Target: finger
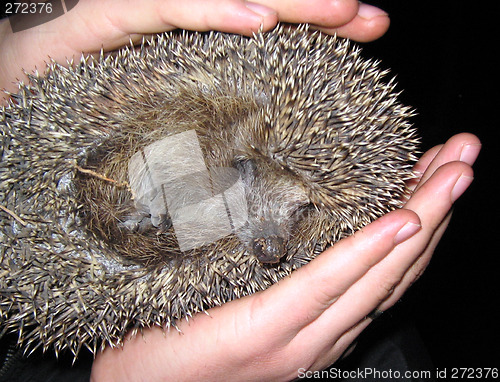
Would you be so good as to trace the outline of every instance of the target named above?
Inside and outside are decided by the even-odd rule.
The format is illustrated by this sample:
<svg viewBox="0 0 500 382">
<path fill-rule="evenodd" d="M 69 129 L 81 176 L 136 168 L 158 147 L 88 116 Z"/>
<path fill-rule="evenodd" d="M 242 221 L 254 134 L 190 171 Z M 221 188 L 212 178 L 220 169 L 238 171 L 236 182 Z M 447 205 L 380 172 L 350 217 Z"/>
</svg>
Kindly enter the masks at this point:
<svg viewBox="0 0 500 382">
<path fill-rule="evenodd" d="M 471 167 L 467 164 L 463 162 L 452 162 L 439 167 L 429 179 L 424 184 L 419 187 L 406 204 L 405 207 L 415 212 L 420 217 L 422 224 L 422 231 L 411 240 L 406 243 L 402 244 L 398 250 L 409 250 L 414 246 L 420 247 L 423 251 L 434 233 L 450 210 L 454 201 L 468 188 L 473 179 L 473 172 Z"/>
<path fill-rule="evenodd" d="M 338 330 L 346 330 L 358 322 L 391 296 L 391 304 L 396 301 L 409 285 L 410 280 L 406 281 L 407 285 L 398 289 L 399 296 L 392 297 L 396 288 L 402 281 L 404 277 L 427 247 L 437 229 L 448 213 L 455 197 L 456 187 L 463 188 L 460 180 L 472 175 L 470 166 L 462 162 L 452 162 L 438 169 L 428 182 L 417 191 L 407 204 L 406 208 L 412 209 L 420 217 L 422 229 L 408 240 L 394 247 L 389 254 L 370 267 L 367 272 L 350 286 L 331 306 L 315 319 L 314 323 L 303 329 L 293 341 L 299 341 L 305 338 L 315 338 L 316 346 L 326 348 L 333 345 L 331 339 L 340 337 L 343 333 Z M 361 260 L 352 258 L 353 262 Z M 383 307 L 388 308 L 389 303 Z"/>
<path fill-rule="evenodd" d="M 449 162 L 456 161 L 461 161 L 470 165 L 473 165 L 481 149 L 481 144 L 479 140 L 475 135 L 468 133 L 461 133 L 452 137 L 443 145 L 425 168 L 425 170 L 416 188 L 417 189 L 423 185 L 433 174 L 440 166 Z M 425 167 L 418 165 L 416 170 L 421 172 Z M 436 148 L 431 149 L 431 155 L 435 153 Z M 424 165 L 428 162 L 427 158 L 422 164 Z"/>
<path fill-rule="evenodd" d="M 421 178 L 428 169 L 427 175 L 434 168 L 447 160 L 461 160 L 470 165 L 474 163 L 480 151 L 481 145 L 478 139 L 470 134 L 464 133 L 453 137 L 444 145 L 435 146 L 424 154 L 414 168 L 414 171 L 421 176 L 413 181 L 409 184 L 410 189 L 415 189 L 420 181 L 422 184 L 426 180 Z M 451 217 L 451 211 L 442 223 L 440 223 L 424 252 L 407 273 L 401 283 L 397 288 L 403 291 L 407 289 L 410 285 L 418 279 L 425 269 L 431 258 L 435 248 L 446 229 Z M 395 293 L 396 297 L 404 292 L 399 293 Z M 384 303 L 385 307 L 392 302 Z"/>
<path fill-rule="evenodd" d="M 214 30 L 250 35 L 262 28 L 267 31 L 278 23 L 277 13 L 264 5 L 238 0 L 145 1 L 128 2 L 120 1 L 79 1 L 76 6 L 64 15 L 41 25 L 13 34 L 5 20 L 0 26 L 0 31 L 4 35 L 2 45 L 7 47 L 6 51 L 15 59 L 9 59 L 6 73 L 14 73 L 11 77 L 22 76 L 22 69 L 31 72 L 36 67 L 43 68 L 49 57 L 57 62 L 64 64 L 67 60 L 78 59 L 82 52 L 89 53 L 112 50 L 127 44 L 131 41 L 138 42 L 146 35 L 180 28 L 199 31 Z M 9 84 L 1 84 L 11 89 Z"/>
<path fill-rule="evenodd" d="M 439 152 L 444 145 L 442 144 L 433 147 L 422 155 L 422 156 L 418 161 L 413 168 L 413 172 L 415 173 L 416 177 L 409 180 L 407 183 L 408 188 L 412 191 L 416 188 L 421 180 L 423 175 L 430 164 Z"/>
<path fill-rule="evenodd" d="M 347 23 L 343 25 L 335 27 L 320 27 L 319 29 L 328 34 L 335 34 L 360 42 L 368 42 L 379 38 L 387 32 L 390 24 L 390 19 L 387 13 L 380 9 L 367 4 L 360 4 L 358 12 L 354 18 Z"/>
<path fill-rule="evenodd" d="M 346 351 L 353 343 L 356 339 L 368 326 L 372 321 L 366 318 L 351 328 L 329 347 L 327 346 L 308 368 L 308 370 L 314 371 L 315 370 L 323 370 L 342 357 Z"/>
<path fill-rule="evenodd" d="M 310 1 L 294 0 L 254 0 L 277 11 L 280 21 L 291 23 L 308 23 L 331 28 L 340 26 L 346 24 L 354 18 L 358 12 L 359 4 L 357 0 L 342 0 L 338 1 L 324 0 L 314 0 Z"/>
<path fill-rule="evenodd" d="M 240 0 L 214 0 L 210 1 L 202 0 L 187 2 L 176 2 L 173 5 L 171 1 L 167 3 L 163 2 L 160 10 L 162 23 L 159 23 L 160 31 L 163 31 L 163 26 L 165 22 L 175 28 L 202 31 L 214 30 L 242 34 L 247 35 L 251 35 L 260 29 L 269 30 L 277 24 L 278 20 L 277 12 L 271 8 L 265 5 L 252 2 L 247 2 Z"/>
<path fill-rule="evenodd" d="M 402 296 L 406 291 L 420 276 L 428 263 L 433 252 L 443 234 L 450 219 L 452 213 L 449 213 L 432 238 L 431 242 L 422 256 L 418 257 L 416 261 L 410 269 L 405 274 L 400 282 L 396 286 L 393 292 L 380 304 L 374 308 L 378 309 L 383 312 L 391 308 L 394 304 L 400 300 Z M 341 357 L 348 348 L 373 320 L 367 317 L 363 317 L 360 322 L 348 330 L 336 341 L 333 339 L 323 344 L 324 350 L 321 354 L 307 370 L 321 370 L 332 364 Z"/>
<path fill-rule="evenodd" d="M 422 254 L 410 268 L 395 289 L 393 294 L 382 304 L 380 309 L 384 310 L 396 303 L 410 285 L 420 276 L 427 266 L 437 245 L 447 226 L 451 216 L 450 211 L 453 203 L 466 189 L 473 180 L 473 172 L 471 167 L 463 162 L 452 162 L 440 167 L 426 183 L 416 191 L 405 207 L 413 210 L 419 215 L 422 222 L 422 230 L 409 240 L 398 247 L 396 251 L 420 251 Z"/>
<path fill-rule="evenodd" d="M 445 216 L 441 216 L 443 211 L 448 211 L 451 207 L 453 203 L 468 187 L 473 179 L 473 171 L 470 165 L 463 162 L 455 161 L 440 166 L 426 181 L 421 183 L 415 192 L 404 207 L 414 211 L 419 215 L 422 220 L 423 227 L 429 230 L 435 230 Z"/>
<path fill-rule="evenodd" d="M 262 28 L 267 30 L 275 26 L 278 20 L 276 12 L 272 9 L 263 5 L 241 0 L 202 0 L 180 1 L 166 1 L 114 2 L 79 2 L 72 11 L 75 14 L 68 13 L 66 21 L 73 37 L 86 30 L 89 34 L 86 39 L 81 39 L 74 42 L 73 50 L 90 52 L 102 49 L 107 50 L 114 49 L 129 42 L 131 37 L 163 32 L 177 28 L 202 31 L 215 30 L 250 35 Z"/>
<path fill-rule="evenodd" d="M 421 256 L 419 256 L 415 262 L 406 273 L 401 280 L 396 286 L 392 294 L 376 308 L 382 311 L 386 311 L 400 300 L 409 287 L 417 281 L 423 273 L 428 265 L 436 248 L 446 229 L 451 219 L 452 212 L 450 211 L 443 221 L 438 227 L 432 237 L 429 243 Z"/>
<path fill-rule="evenodd" d="M 277 311 L 283 312 L 283 320 L 272 325 L 266 324 L 271 333 L 280 332 L 280 340 L 287 341 L 296 336 L 299 331 L 317 319 L 354 283 L 369 271 L 371 267 L 382 259 L 400 242 L 416 232 L 419 228 L 419 220 L 415 214 L 406 210 L 398 210 L 390 213 L 377 220 L 356 233 L 352 236 L 342 240 L 324 252 L 311 262 L 293 273 L 289 278 L 283 280 L 260 295 L 254 311 L 259 311 L 259 317 L 253 318 L 257 325 L 260 318 L 272 316 Z M 348 318 L 338 330 L 339 335 L 358 321 Z"/>
</svg>

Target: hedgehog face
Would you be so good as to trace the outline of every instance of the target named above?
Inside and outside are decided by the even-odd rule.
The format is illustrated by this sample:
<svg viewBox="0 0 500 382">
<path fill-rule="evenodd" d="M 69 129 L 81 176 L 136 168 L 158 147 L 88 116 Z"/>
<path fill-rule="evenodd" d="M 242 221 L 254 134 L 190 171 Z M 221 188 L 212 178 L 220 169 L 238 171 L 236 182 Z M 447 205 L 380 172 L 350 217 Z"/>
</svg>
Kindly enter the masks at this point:
<svg viewBox="0 0 500 382">
<path fill-rule="evenodd" d="M 245 194 L 248 211 L 248 220 L 246 225 L 240 229 L 237 235 L 251 253 L 255 255 L 261 263 L 277 263 L 287 252 L 287 244 L 294 226 L 300 218 L 302 212 L 309 203 L 309 199 L 304 188 L 298 179 L 289 171 L 264 158 L 238 159 L 235 164 L 245 187 Z"/>
</svg>

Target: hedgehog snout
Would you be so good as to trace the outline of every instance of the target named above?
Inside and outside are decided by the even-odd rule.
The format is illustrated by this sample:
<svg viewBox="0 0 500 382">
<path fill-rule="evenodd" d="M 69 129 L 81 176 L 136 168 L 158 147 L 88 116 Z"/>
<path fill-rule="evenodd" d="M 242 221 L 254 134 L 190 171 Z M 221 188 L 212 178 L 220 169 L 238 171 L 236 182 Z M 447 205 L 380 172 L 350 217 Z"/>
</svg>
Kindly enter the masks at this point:
<svg viewBox="0 0 500 382">
<path fill-rule="evenodd" d="M 267 157 L 240 157 L 235 159 L 234 165 L 239 172 L 241 180 L 245 186 L 245 192 L 248 211 L 248 224 L 239 233 L 240 239 L 261 263 L 278 263 L 282 257 L 286 255 L 288 243 L 294 223 L 300 218 L 302 209 L 310 203 L 308 196 L 299 180 L 289 170 L 271 163 Z"/>
<path fill-rule="evenodd" d="M 265 263 L 276 263 L 280 261 L 281 257 L 285 254 L 286 250 L 285 240 L 281 237 L 276 235 L 271 235 L 266 237 L 261 237 L 254 239 L 252 247 L 254 254 L 260 262 Z"/>
</svg>

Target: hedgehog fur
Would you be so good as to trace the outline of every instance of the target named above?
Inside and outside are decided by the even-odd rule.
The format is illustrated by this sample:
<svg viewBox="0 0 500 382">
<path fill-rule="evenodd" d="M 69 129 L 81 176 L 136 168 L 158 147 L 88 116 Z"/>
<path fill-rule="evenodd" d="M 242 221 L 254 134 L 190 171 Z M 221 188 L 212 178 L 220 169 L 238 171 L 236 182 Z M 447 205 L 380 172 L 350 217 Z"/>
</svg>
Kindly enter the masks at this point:
<svg viewBox="0 0 500 382">
<path fill-rule="evenodd" d="M 67 348 L 76 356 L 83 346 L 94 352 L 101 347 L 120 345 L 126 333 L 153 325 L 170 328 L 180 319 L 269 287 L 338 241 L 389 211 L 402 205 L 418 142 L 416 131 L 408 121 L 413 111 L 398 102 L 394 80 L 385 81 L 388 72 L 379 68 L 379 62 L 362 58 L 359 50 L 346 40 L 310 31 L 307 26 L 280 26 L 270 32 L 258 33 L 251 38 L 221 33 L 169 32 L 137 47 L 131 46 L 100 58 L 86 57 L 67 68 L 51 62 L 44 74 L 29 75 L 29 84 L 21 84 L 8 105 L 0 110 L 1 143 L 0 148 L 0 319 L 1 333 L 18 332 L 18 344 L 28 350 L 53 348 L 56 353 Z M 207 169 L 168 188 L 167 197 L 173 198 L 167 210 L 138 203 L 137 190 L 132 189 L 131 158 L 137 153 L 143 157 L 162 141 L 195 133 L 197 147 L 168 152 L 185 164 L 201 162 L 186 160 L 196 149 Z M 236 183 L 240 184 L 247 214 L 243 223 L 224 236 L 181 250 L 172 206 L 203 189 L 210 201 Z M 211 208 L 194 214 L 205 214 L 216 223 L 229 211 Z M 202 227 L 189 231 L 194 238 Z M 217 169 L 228 169 L 218 178 Z"/>
</svg>

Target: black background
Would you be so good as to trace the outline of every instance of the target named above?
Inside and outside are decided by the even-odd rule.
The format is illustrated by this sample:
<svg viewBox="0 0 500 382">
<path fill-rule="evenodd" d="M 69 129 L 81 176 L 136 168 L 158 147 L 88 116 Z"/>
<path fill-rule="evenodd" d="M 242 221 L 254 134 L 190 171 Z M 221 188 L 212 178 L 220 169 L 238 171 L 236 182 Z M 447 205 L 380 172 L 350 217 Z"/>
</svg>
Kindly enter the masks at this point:
<svg viewBox="0 0 500 382">
<path fill-rule="evenodd" d="M 483 150 L 475 166 L 475 181 L 466 193 L 457 202 L 452 221 L 425 274 L 408 292 L 396 308 L 413 317 L 417 327 L 425 342 L 435 367 L 498 367 L 500 358 L 498 263 L 499 251 L 497 244 L 498 198 L 498 169 L 494 154 L 498 151 L 498 112 L 500 108 L 497 77 L 500 69 L 495 55 L 500 34 L 496 28 L 495 11 L 491 9 L 494 2 L 479 2 L 475 3 L 452 1 L 429 1 L 375 0 L 369 2 L 387 11 L 391 17 L 391 26 L 387 34 L 376 42 L 362 44 L 365 56 L 381 59 L 383 68 L 390 68 L 392 74 L 396 75 L 403 103 L 416 107 L 418 115 L 412 119 L 422 135 L 422 151 L 444 142 L 454 134 L 466 131 L 476 134 L 483 142 Z"/>
<path fill-rule="evenodd" d="M 441 1 L 419 1 L 385 0 L 368 2 L 387 11 L 391 18 L 391 26 L 387 34 L 375 42 L 362 44 L 365 56 L 382 60 L 382 67 L 391 69 L 391 73 L 396 75 L 403 102 L 416 108 L 418 115 L 412 119 L 422 135 L 422 152 L 460 132 L 472 132 L 482 140 L 482 151 L 474 167 L 474 183 L 456 203 L 452 220 L 425 274 L 408 292 L 400 303 L 407 314 L 412 316 L 427 346 L 435 367 L 498 367 L 500 363 L 499 322 L 499 251 L 496 238 L 498 215 L 498 169 L 494 154 L 498 149 L 498 119 L 496 115 L 500 107 L 497 78 L 500 68 L 496 54 L 500 34 L 496 28 L 492 6 L 495 2 L 477 2 Z"/>
</svg>

